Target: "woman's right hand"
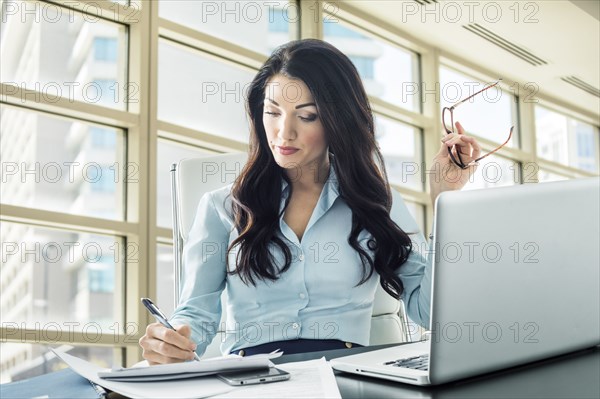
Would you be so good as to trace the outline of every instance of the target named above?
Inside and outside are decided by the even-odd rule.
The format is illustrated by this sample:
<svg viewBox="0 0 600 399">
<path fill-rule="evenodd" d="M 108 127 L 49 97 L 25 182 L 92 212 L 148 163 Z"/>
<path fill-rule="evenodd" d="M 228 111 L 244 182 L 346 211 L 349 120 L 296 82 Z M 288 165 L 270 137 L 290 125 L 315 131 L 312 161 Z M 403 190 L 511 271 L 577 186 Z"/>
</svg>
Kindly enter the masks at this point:
<svg viewBox="0 0 600 399">
<path fill-rule="evenodd" d="M 182 362 L 194 359 L 194 352 L 196 348 L 196 344 L 190 340 L 191 330 L 188 325 L 175 326 L 176 332 L 158 323 L 152 323 L 147 326 L 145 335 L 140 338 L 139 343 L 143 350 L 142 356 L 151 365 Z"/>
</svg>

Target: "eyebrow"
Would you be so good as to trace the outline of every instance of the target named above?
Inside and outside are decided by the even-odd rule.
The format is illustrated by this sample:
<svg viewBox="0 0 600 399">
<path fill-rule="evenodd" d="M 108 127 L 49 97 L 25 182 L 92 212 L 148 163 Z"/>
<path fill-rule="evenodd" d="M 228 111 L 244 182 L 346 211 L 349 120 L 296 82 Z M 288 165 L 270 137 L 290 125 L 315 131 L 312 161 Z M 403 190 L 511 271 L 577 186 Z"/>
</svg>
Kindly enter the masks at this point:
<svg viewBox="0 0 600 399">
<path fill-rule="evenodd" d="M 316 104 L 314 103 L 306 103 L 295 106 L 297 107 L 294 108 L 297 109 L 309 106 L 315 106 L 316 108 Z M 279 106 L 279 104 L 275 101 L 269 98 L 265 98 L 265 100 L 267 100 L 274 104 L 275 106 Z"/>
</svg>

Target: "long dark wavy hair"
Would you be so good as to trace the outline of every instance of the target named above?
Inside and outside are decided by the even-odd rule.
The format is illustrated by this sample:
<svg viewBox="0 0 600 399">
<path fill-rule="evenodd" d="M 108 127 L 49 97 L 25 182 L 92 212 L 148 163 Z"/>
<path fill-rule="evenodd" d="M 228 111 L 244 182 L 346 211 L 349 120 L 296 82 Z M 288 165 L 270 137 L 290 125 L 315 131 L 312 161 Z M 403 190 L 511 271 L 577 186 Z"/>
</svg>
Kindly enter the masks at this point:
<svg viewBox="0 0 600 399">
<path fill-rule="evenodd" d="M 290 183 L 285 170 L 276 163 L 270 149 L 263 123 L 263 106 L 266 84 L 276 73 L 303 81 L 310 90 L 325 131 L 325 137 L 338 180 L 340 195 L 352 211 L 352 227 L 347 242 L 360 254 L 363 270 L 362 278 L 358 285 L 367 281 L 375 270 L 379 275 L 382 288 L 392 296 L 399 299 L 404 287 L 395 272 L 407 259 L 412 249 L 410 237 L 390 218 L 392 197 L 382 156 L 376 144 L 373 117 L 368 98 L 358 73 L 350 59 L 332 45 L 315 38 L 290 42 L 277 48 L 260 69 L 249 87 L 246 106 L 250 122 L 249 160 L 233 186 L 231 194 L 235 225 L 239 235 L 229 246 L 227 252 L 236 249 L 236 267 L 229 273 L 238 274 L 245 283 L 255 285 L 257 280 L 275 280 L 290 267 L 292 256 L 287 244 L 278 236 L 280 219 L 291 198 L 290 194 L 284 208 L 280 214 L 281 178 Z M 367 246 L 374 253 L 373 257 L 359 245 L 357 238 L 363 229 L 373 235 Z M 268 248 L 274 244 L 283 252 L 286 264 L 277 266 Z"/>
</svg>

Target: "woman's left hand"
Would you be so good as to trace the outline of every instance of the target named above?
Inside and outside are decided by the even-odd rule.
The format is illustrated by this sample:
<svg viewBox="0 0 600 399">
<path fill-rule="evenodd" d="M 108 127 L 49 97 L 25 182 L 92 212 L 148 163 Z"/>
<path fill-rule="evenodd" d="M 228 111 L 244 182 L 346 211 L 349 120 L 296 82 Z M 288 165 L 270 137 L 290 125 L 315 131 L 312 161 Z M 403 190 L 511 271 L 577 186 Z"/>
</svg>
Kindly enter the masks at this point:
<svg viewBox="0 0 600 399">
<path fill-rule="evenodd" d="M 476 140 L 472 137 L 465 135 L 464 129 L 460 123 L 455 123 L 457 133 L 446 134 L 442 141 L 440 150 L 433 159 L 433 163 L 430 172 L 430 190 L 433 204 L 440 193 L 445 191 L 462 189 L 469 180 L 476 170 L 478 165 L 475 163 L 471 165 L 466 169 L 461 168 L 453 162 L 448 151 L 452 146 L 456 146 L 453 151 L 460 151 L 460 155 L 464 163 L 468 165 L 480 156 L 481 149 Z M 456 152 L 454 152 L 455 159 L 457 157 Z"/>
</svg>

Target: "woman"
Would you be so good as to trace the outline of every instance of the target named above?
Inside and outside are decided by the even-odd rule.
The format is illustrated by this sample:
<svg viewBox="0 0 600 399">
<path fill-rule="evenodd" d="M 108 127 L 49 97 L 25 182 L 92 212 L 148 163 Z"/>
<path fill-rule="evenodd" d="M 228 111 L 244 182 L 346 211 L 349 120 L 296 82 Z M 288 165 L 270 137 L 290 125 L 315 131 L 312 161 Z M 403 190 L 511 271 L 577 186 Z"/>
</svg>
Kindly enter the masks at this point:
<svg viewBox="0 0 600 399">
<path fill-rule="evenodd" d="M 393 297 L 403 299 L 411 320 L 425 326 L 429 323 L 431 268 L 419 252 L 412 250 L 410 237 L 403 229 L 400 215 L 407 212 L 401 198 L 390 190 L 382 157 L 375 140 L 373 116 L 361 79 L 348 57 L 326 42 L 309 39 L 289 43 L 278 48 L 261 68 L 250 86 L 247 107 L 251 123 L 251 131 L 248 163 L 234 184 L 207 194 L 201 199 L 194 224 L 184 250 L 185 280 L 180 303 L 171 320 L 178 332 L 169 330 L 157 323 L 150 324 L 140 341 L 144 357 L 152 364 L 191 360 L 195 350 L 200 356 L 214 336 L 221 313 L 220 293 L 227 285 L 228 303 L 227 334 L 221 348 L 226 352 L 244 354 L 262 353 L 281 348 L 286 354 L 368 344 L 373 299 L 378 283 Z M 442 191 L 462 188 L 474 167 L 464 173 L 450 161 L 447 148 L 457 145 L 467 162 L 478 157 L 479 148 L 475 140 L 464 135 L 461 126 L 457 125 L 459 133 L 447 135 L 434 161 L 433 170 L 449 172 L 453 180 L 445 181 L 441 175 L 431 177 L 432 201 Z"/>
</svg>

